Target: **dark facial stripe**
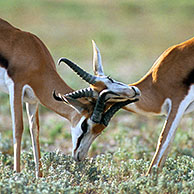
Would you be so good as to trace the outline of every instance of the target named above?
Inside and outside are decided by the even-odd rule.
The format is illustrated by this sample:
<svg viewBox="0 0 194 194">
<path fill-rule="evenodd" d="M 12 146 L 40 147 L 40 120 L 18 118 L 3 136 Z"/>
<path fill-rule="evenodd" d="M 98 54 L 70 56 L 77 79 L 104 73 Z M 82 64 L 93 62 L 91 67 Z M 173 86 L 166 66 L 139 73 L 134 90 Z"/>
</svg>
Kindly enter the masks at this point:
<svg viewBox="0 0 194 194">
<path fill-rule="evenodd" d="M 86 133 L 88 128 L 87 119 L 85 119 L 82 124 L 81 127 L 81 128 L 83 132 L 84 135 Z"/>
<path fill-rule="evenodd" d="M 88 128 L 87 119 L 85 119 L 82 124 L 81 127 L 81 128 L 83 132 L 80 136 L 77 141 L 76 149 L 74 150 L 77 150 L 80 145 L 81 141 L 84 136 L 84 135 L 87 131 Z"/>
<path fill-rule="evenodd" d="M 189 85 L 194 84 L 194 68 L 183 81 L 183 83 L 187 86 L 191 86 Z"/>
<path fill-rule="evenodd" d="M 107 80 L 108 78 L 113 84 L 114 82 L 114 80 L 109 76 L 107 76 Z"/>
<path fill-rule="evenodd" d="M 0 54 L 0 66 L 7 69 L 8 67 L 8 60 Z"/>
<path fill-rule="evenodd" d="M 82 134 L 78 139 L 75 151 L 77 150 L 80 145 L 82 139 L 84 135 L 84 133 L 82 133 Z"/>
</svg>

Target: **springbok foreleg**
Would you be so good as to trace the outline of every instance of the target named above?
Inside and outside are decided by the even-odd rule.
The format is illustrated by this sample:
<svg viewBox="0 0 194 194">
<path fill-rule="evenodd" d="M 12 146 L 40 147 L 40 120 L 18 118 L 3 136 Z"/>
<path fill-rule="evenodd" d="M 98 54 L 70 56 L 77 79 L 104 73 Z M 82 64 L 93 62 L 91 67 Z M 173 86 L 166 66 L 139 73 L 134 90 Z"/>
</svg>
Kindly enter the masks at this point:
<svg viewBox="0 0 194 194">
<path fill-rule="evenodd" d="M 33 152 L 34 156 L 35 165 L 36 173 L 36 177 L 41 177 L 42 175 L 42 173 L 40 169 L 41 167 L 40 157 L 41 157 L 40 151 L 39 136 L 39 124 L 38 107 L 38 103 L 33 104 L 27 103 L 26 102 L 26 107 L 29 123 L 31 136 Z"/>
<path fill-rule="evenodd" d="M 163 165 L 170 150 L 170 148 L 175 136 L 176 130 L 181 119 L 187 108 L 191 102 L 191 99 L 189 95 L 188 95 L 179 104 L 172 104 L 172 105 L 171 109 L 164 126 L 159 138 L 157 148 L 154 156 L 147 172 L 147 176 L 150 172 L 151 174 L 152 167 L 155 166 L 159 167 L 159 169 L 161 169 Z"/>
<path fill-rule="evenodd" d="M 14 169 L 16 172 L 20 172 L 20 164 L 21 146 L 21 142 L 23 131 L 23 120 L 22 101 L 22 88 L 23 87 L 15 85 L 12 81 L 12 83 L 9 83 L 8 90 L 9 88 L 10 104 L 12 120 L 13 137 L 14 151 Z"/>
</svg>

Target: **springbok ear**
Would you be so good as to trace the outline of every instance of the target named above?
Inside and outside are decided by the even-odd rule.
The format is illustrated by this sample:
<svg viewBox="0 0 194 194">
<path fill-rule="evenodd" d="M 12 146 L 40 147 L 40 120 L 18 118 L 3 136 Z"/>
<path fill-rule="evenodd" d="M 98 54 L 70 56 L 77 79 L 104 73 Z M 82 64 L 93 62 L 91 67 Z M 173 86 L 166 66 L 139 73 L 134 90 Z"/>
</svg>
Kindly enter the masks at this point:
<svg viewBox="0 0 194 194">
<path fill-rule="evenodd" d="M 63 97 L 63 101 L 68 105 L 75 109 L 77 112 L 81 114 L 83 111 L 88 110 L 88 108 L 87 104 L 85 104 L 80 101 L 76 99 L 74 99 L 70 97 Z"/>
<path fill-rule="evenodd" d="M 94 41 L 95 40 L 92 40 L 93 50 L 93 65 L 94 75 L 99 76 L 104 76 L 103 68 L 102 63 L 100 51 L 96 45 Z"/>
<path fill-rule="evenodd" d="M 82 113 L 84 111 L 89 111 L 90 105 L 89 107 L 90 103 L 87 99 L 81 99 L 83 100 L 74 99 L 80 97 L 80 98 L 82 97 L 91 96 L 90 93 L 92 91 L 88 91 L 87 89 L 83 90 L 82 90 L 70 93 L 67 95 L 61 95 L 59 92 L 57 95 L 55 89 L 53 92 L 53 97 L 56 101 L 63 102 L 68 105 L 75 109 L 78 113 Z M 86 95 L 82 96 L 79 95 L 83 95 L 83 93 Z"/>
</svg>

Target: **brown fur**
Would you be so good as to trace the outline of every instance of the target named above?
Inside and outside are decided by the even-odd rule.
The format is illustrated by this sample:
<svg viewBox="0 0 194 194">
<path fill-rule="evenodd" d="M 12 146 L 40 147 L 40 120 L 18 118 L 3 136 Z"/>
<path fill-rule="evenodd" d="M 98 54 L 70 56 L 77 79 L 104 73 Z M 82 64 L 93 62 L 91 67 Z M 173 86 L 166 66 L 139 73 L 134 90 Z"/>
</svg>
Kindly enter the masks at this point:
<svg viewBox="0 0 194 194">
<path fill-rule="evenodd" d="M 94 84 L 89 86 L 99 93 L 103 90 L 107 88 L 105 84 L 102 82 L 99 81 Z"/>
</svg>

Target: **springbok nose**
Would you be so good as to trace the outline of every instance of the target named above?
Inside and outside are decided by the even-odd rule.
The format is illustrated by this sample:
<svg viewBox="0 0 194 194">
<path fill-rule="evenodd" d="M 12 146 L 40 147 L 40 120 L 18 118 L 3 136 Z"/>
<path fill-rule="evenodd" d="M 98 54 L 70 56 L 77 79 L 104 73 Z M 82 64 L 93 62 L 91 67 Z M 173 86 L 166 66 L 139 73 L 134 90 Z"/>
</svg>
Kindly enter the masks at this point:
<svg viewBox="0 0 194 194">
<path fill-rule="evenodd" d="M 137 87 L 133 86 L 132 87 L 132 88 L 135 94 L 134 97 L 142 95 L 141 94 L 141 92 L 140 91 Z"/>
</svg>

